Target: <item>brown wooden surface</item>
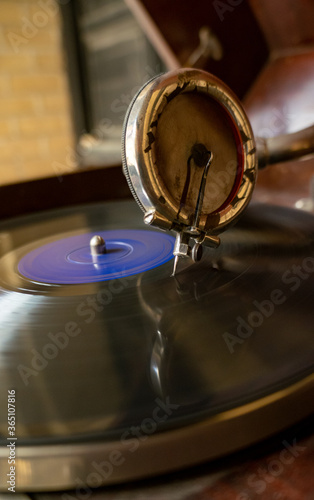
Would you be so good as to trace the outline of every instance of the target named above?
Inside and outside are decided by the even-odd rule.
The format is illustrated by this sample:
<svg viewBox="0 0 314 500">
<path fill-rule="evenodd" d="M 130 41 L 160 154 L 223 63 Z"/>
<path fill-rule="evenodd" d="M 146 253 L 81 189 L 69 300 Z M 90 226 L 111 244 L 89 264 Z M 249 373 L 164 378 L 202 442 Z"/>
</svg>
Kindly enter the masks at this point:
<svg viewBox="0 0 314 500">
<path fill-rule="evenodd" d="M 63 496 L 64 493 L 38 494 L 32 496 L 33 500 L 70 500 L 74 499 L 95 500 L 314 500 L 314 438 L 311 434 L 313 430 L 313 419 L 309 419 L 290 430 L 250 449 L 188 470 L 135 483 L 131 483 L 92 490 L 82 490 L 66 492 L 68 496 Z"/>
<path fill-rule="evenodd" d="M 306 127 L 314 123 L 314 50 L 306 50 L 302 53 L 293 54 L 278 58 L 270 62 L 261 73 L 255 84 L 247 95 L 244 103 L 254 131 L 255 136 L 269 137 L 296 131 Z M 309 185 L 314 172 L 314 157 L 300 161 L 295 161 L 271 166 L 259 173 L 256 194 L 261 200 L 278 204 L 293 205 L 298 199 L 309 196 Z"/>
<path fill-rule="evenodd" d="M 177 58 L 179 66 L 185 66 L 189 57 L 199 44 L 199 38 L 198 34 L 201 27 L 206 26 L 213 30 L 223 46 L 224 55 L 220 61 L 211 60 L 199 66 L 219 77 L 232 88 L 235 93 L 242 97 L 251 84 L 266 61 L 268 56 L 268 48 L 261 30 L 247 1 L 233 2 L 234 6 L 225 1 L 216 2 L 200 0 L 182 2 L 181 0 L 127 0 L 128 4 L 135 14 L 147 35 L 158 50 L 160 51 L 159 43 L 162 43 L 161 52 L 164 52 L 166 44 L 173 57 Z M 155 36 L 157 31 L 160 36 Z"/>
<path fill-rule="evenodd" d="M 111 167 L 107 168 L 92 169 L 60 176 L 57 176 L 9 185 L 0 186 L 0 219 L 50 209 L 80 204 L 131 197 L 131 194 L 124 176 L 121 167 Z"/>
<path fill-rule="evenodd" d="M 314 0 L 248 0 L 256 17 L 260 24 L 271 50 L 280 50 L 303 45 L 313 45 L 314 41 Z"/>
</svg>

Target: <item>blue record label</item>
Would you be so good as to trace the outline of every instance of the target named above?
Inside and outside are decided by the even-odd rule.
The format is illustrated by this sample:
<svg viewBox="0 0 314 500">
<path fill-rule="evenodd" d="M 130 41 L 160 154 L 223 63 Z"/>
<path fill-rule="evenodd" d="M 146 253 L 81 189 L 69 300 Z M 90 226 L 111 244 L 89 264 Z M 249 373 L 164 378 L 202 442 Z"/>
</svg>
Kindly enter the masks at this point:
<svg viewBox="0 0 314 500">
<path fill-rule="evenodd" d="M 96 233 L 90 233 L 63 238 L 39 247 L 22 257 L 18 265 L 19 272 L 25 277 L 33 281 L 52 284 L 79 284 L 104 281 L 136 274 L 152 269 L 169 261 L 173 257 L 174 237 L 168 234 L 146 230 L 112 230 L 110 231 L 100 231 Z M 90 241 L 96 234 L 101 236 L 106 244 L 106 253 L 98 255 L 93 255 L 90 248 Z"/>
</svg>

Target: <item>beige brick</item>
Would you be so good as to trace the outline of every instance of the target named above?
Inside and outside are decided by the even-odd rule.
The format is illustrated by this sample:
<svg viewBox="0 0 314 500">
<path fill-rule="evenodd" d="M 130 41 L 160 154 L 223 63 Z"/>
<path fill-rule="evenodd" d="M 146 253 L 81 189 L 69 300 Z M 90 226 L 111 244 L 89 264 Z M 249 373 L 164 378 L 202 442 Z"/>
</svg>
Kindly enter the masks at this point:
<svg viewBox="0 0 314 500">
<path fill-rule="evenodd" d="M 18 116 L 29 114 L 33 113 L 34 109 L 34 101 L 30 98 L 18 98 L 9 97 L 9 98 L 0 100 L 0 117 L 12 117 L 13 115 Z"/>
<path fill-rule="evenodd" d="M 13 27 L 18 26 L 22 26 L 23 20 L 22 22 L 22 17 L 28 15 L 27 2 L 19 2 L 12 0 L 1 0 L 0 11 L 1 12 L 0 16 L 1 24 L 7 26 Z"/>
<path fill-rule="evenodd" d="M 6 53 L 18 54 L 33 53 L 54 53 L 60 51 L 60 34 L 55 31 L 57 30 L 39 29 L 34 36 L 29 37 L 25 37 L 22 32 L 16 30 L 7 31 L 5 34 L 5 39 Z"/>
<path fill-rule="evenodd" d="M 41 52 L 45 53 L 50 52 L 60 52 L 60 42 L 61 34 L 57 33 L 54 29 L 49 30 L 48 28 L 45 29 L 39 29 L 37 34 L 33 38 L 29 39 L 29 46 L 34 50 L 40 53 Z"/>
<path fill-rule="evenodd" d="M 2 139 L 0 142 L 1 159 L 1 163 L 0 164 L 2 165 L 4 161 L 11 160 L 13 156 L 13 151 L 11 143 L 11 141 Z"/>
<path fill-rule="evenodd" d="M 0 185 L 3 185 L 14 184 L 23 180 L 27 180 L 21 178 L 21 174 L 19 170 L 14 163 L 6 162 L 1 164 L 0 171 Z"/>
<path fill-rule="evenodd" d="M 62 172 L 56 172 L 53 166 L 53 159 L 45 159 L 25 161 L 23 165 L 23 171 L 24 175 L 28 178 L 43 177 L 58 175 L 62 174 Z"/>
<path fill-rule="evenodd" d="M 60 24 L 60 13 L 52 9 L 46 16 L 37 0 L 0 0 L 0 80 L 0 153 L 3 159 L 0 163 L 0 184 L 35 178 L 61 174 L 62 169 L 66 172 L 75 167 L 70 158 L 74 148 L 73 131 L 71 119 L 67 77 L 64 68 Z M 7 38 L 10 32 L 23 38 L 15 40 Z M 25 23 L 25 18 L 35 25 L 33 31 Z M 41 0 L 50 5 L 50 0 Z M 52 165 L 58 163 L 58 170 Z M 5 169 L 1 167 L 5 162 Z"/>
<path fill-rule="evenodd" d="M 10 124 L 8 120 L 0 120 L 0 137 L 6 136 L 10 136 L 11 132 L 11 129 Z"/>
<path fill-rule="evenodd" d="M 28 14 L 33 23 L 39 27 L 43 25 L 45 21 L 48 23 L 53 23 L 58 25 L 60 21 L 60 9 L 58 4 L 55 0 L 53 7 L 51 2 L 46 0 L 42 0 L 42 3 L 38 4 L 38 0 L 31 2 L 28 1 Z M 44 8 L 41 6 L 44 5 Z"/>
<path fill-rule="evenodd" d="M 40 0 L 27 0 L 28 7 L 30 8 L 31 5 L 34 5 L 38 6 L 38 1 Z M 22 2 L 26 0 L 16 0 Z M 54 0 L 54 4 L 57 1 L 59 0 Z M 43 0 L 44 2 L 47 0 Z M 65 1 L 67 0 L 63 0 L 61 1 Z"/>
<path fill-rule="evenodd" d="M 7 97 L 11 92 L 10 83 L 10 77 L 8 76 L 0 75 L 0 92 L 1 98 Z"/>
<path fill-rule="evenodd" d="M 44 156 L 44 152 L 41 143 L 41 139 L 33 138 L 35 139 L 20 139 L 11 141 L 10 145 L 12 152 L 12 158 L 20 158 L 23 160 L 27 160 L 32 159 L 36 160 Z"/>
<path fill-rule="evenodd" d="M 21 118 L 19 121 L 19 125 L 20 133 L 25 137 L 39 137 L 43 135 L 50 134 L 71 133 L 71 125 L 70 121 L 67 117 L 59 116 L 45 116 L 43 117 L 37 117 Z"/>
<path fill-rule="evenodd" d="M 39 73 L 31 75 L 12 76 L 12 89 L 16 92 L 26 93 L 45 92 L 55 92 L 64 88 L 64 78 L 60 75 L 56 74 L 46 75 L 42 75 Z"/>
<path fill-rule="evenodd" d="M 69 153 L 69 151 L 73 151 L 75 147 L 73 138 L 70 134 L 66 136 L 58 136 L 51 138 L 48 139 L 48 145 L 50 153 L 56 155 L 54 156 L 58 156 L 58 160 L 59 160 L 63 157 L 64 159 Z"/>
<path fill-rule="evenodd" d="M 19 33 L 17 29 L 9 30 L 4 33 L 2 28 L 2 38 L 1 42 L 0 51 L 2 54 L 6 54 L 13 55 L 26 53 L 29 42 L 28 39 L 23 36 Z"/>
<path fill-rule="evenodd" d="M 0 66 L 3 73 L 11 74 L 11 75 L 22 72 L 29 71 L 35 66 L 36 62 L 36 58 L 31 56 L 30 54 L 14 54 L 0 54 Z"/>
<path fill-rule="evenodd" d="M 50 53 L 46 54 L 43 54 L 37 55 L 35 62 L 36 66 L 37 69 L 40 70 L 52 72 L 57 71 L 63 71 L 64 66 L 64 62 L 61 53 L 54 53 L 48 54 Z"/>
<path fill-rule="evenodd" d="M 9 48 L 7 40 L 5 33 L 5 30 L 0 21 L 0 53 L 7 53 L 9 49 Z"/>
<path fill-rule="evenodd" d="M 42 97 L 43 103 L 43 107 L 46 112 L 51 112 L 53 113 L 62 111 L 67 112 L 68 112 L 70 106 L 69 105 L 69 98 L 66 93 L 62 93 L 60 92 L 56 95 L 50 95 L 44 96 Z"/>
</svg>

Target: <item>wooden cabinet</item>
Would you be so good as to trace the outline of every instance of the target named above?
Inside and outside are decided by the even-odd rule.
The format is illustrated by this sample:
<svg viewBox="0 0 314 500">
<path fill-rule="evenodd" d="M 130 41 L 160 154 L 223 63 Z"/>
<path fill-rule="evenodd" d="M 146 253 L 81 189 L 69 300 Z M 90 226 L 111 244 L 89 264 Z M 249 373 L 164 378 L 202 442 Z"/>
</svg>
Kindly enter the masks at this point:
<svg viewBox="0 0 314 500">
<path fill-rule="evenodd" d="M 212 47 L 208 54 L 198 60 L 196 66 L 214 74 L 224 81 L 241 97 L 245 94 L 268 58 L 268 47 L 262 31 L 248 2 L 241 0 L 216 0 L 212 1 L 196 0 L 185 2 L 181 0 L 126 0 L 127 4 L 161 56 L 166 62 L 169 68 L 190 66 L 191 57 L 200 45 L 200 30 L 207 27 L 210 31 L 209 43 Z M 220 46 L 221 57 L 215 57 L 215 44 Z"/>
</svg>

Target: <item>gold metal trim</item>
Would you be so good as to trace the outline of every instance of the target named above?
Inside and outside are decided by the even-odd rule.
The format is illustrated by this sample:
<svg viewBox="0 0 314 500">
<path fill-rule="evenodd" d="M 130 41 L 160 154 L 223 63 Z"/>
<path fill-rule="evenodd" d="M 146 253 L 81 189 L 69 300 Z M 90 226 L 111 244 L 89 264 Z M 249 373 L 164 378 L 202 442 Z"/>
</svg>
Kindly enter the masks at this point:
<svg viewBox="0 0 314 500">
<path fill-rule="evenodd" d="M 166 97 L 181 87 L 180 93 L 196 92 L 195 90 L 212 98 L 221 106 L 234 123 L 242 143 L 242 152 L 244 160 L 243 177 L 238 193 L 230 204 L 219 213 L 220 217 L 215 216 L 215 226 L 209 231 L 213 234 L 218 234 L 228 226 L 236 221 L 246 207 L 250 200 L 254 190 L 257 174 L 257 158 L 254 138 L 251 126 L 239 100 L 223 82 L 209 73 L 200 70 L 188 69 L 181 69 L 164 74 L 150 81 L 139 93 L 133 104 L 129 113 L 125 129 L 125 158 L 130 180 L 142 207 L 147 212 L 155 210 L 168 220 L 174 221 L 177 213 L 177 206 L 168 193 L 167 188 L 156 173 L 154 154 L 154 148 L 145 153 L 147 142 L 147 135 L 151 127 L 167 104 Z M 166 200 L 160 203 L 160 199 Z"/>
</svg>

